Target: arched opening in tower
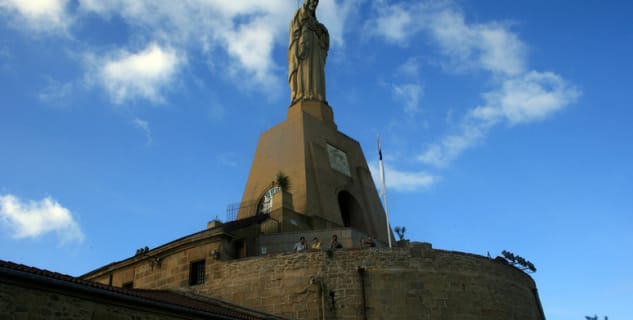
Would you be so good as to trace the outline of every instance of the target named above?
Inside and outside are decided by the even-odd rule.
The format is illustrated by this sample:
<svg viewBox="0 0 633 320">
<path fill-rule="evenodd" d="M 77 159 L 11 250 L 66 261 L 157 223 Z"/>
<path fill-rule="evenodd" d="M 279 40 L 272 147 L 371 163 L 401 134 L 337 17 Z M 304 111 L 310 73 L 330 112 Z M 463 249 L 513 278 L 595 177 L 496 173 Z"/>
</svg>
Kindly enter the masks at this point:
<svg viewBox="0 0 633 320">
<path fill-rule="evenodd" d="M 362 215 L 360 206 L 356 199 L 347 191 L 341 191 L 338 195 L 338 201 L 344 228 L 347 227 L 362 228 L 358 223 L 361 219 Z"/>
</svg>

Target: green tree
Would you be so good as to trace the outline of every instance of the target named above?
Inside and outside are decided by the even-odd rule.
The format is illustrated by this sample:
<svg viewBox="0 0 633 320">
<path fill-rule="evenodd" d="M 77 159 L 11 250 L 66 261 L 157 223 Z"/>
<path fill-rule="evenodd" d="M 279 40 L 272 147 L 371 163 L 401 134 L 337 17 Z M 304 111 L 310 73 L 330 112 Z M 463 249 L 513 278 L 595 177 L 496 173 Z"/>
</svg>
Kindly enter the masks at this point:
<svg viewBox="0 0 633 320">
<path fill-rule="evenodd" d="M 404 240 L 404 235 L 406 231 L 406 227 L 405 226 L 399 227 L 401 226 L 396 226 L 395 229 L 395 231 L 398 236 L 400 240 Z"/>
<path fill-rule="evenodd" d="M 275 183 L 284 191 L 288 191 L 290 188 L 290 182 L 289 177 L 284 174 L 283 172 L 279 171 L 276 176 L 275 179 Z"/>
<path fill-rule="evenodd" d="M 533 263 L 520 256 L 514 254 L 508 251 L 504 250 L 503 249 L 502 253 L 505 259 L 512 265 L 519 268 L 520 270 L 532 272 L 532 273 L 537 271 Z"/>
</svg>

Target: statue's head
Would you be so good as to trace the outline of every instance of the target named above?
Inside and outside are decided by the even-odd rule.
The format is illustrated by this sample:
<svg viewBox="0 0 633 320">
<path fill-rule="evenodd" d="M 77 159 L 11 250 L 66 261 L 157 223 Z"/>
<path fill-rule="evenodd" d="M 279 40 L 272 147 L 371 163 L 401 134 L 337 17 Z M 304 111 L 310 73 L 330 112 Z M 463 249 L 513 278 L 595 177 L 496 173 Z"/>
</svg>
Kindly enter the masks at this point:
<svg viewBox="0 0 633 320">
<path fill-rule="evenodd" d="M 305 0 L 304 2 L 304 6 L 305 6 L 311 11 L 315 12 L 318 5 L 319 1 L 320 0 Z"/>
</svg>

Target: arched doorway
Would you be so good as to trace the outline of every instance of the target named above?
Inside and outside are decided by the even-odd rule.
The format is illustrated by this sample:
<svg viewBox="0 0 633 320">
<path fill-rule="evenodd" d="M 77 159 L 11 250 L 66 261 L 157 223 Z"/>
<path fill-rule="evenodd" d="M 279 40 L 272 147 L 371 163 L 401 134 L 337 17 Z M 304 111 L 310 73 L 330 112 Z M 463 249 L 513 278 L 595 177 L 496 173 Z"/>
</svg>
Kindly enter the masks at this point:
<svg viewBox="0 0 633 320">
<path fill-rule="evenodd" d="M 349 192 L 345 191 L 341 191 L 338 195 L 338 202 L 341 214 L 342 221 L 344 227 L 352 227 L 358 229 L 363 227 L 358 223 L 362 221 L 362 214 L 360 205 L 357 201 Z"/>
</svg>

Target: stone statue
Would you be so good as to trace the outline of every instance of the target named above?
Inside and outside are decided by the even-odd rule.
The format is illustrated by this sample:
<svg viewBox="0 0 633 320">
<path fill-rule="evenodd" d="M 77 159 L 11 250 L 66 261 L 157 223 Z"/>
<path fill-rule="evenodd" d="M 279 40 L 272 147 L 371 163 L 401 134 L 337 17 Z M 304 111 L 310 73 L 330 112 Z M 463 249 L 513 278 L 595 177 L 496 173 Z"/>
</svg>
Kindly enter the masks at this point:
<svg viewBox="0 0 633 320">
<path fill-rule="evenodd" d="M 304 0 L 303 6 L 296 12 L 290 25 L 290 37 L 288 53 L 289 74 L 288 78 L 291 95 L 291 104 L 304 100 L 314 100 L 326 102 L 325 71 L 325 65 L 327 54 L 329 47 L 329 35 L 325 26 L 317 21 L 315 13 L 319 0 Z"/>
</svg>

